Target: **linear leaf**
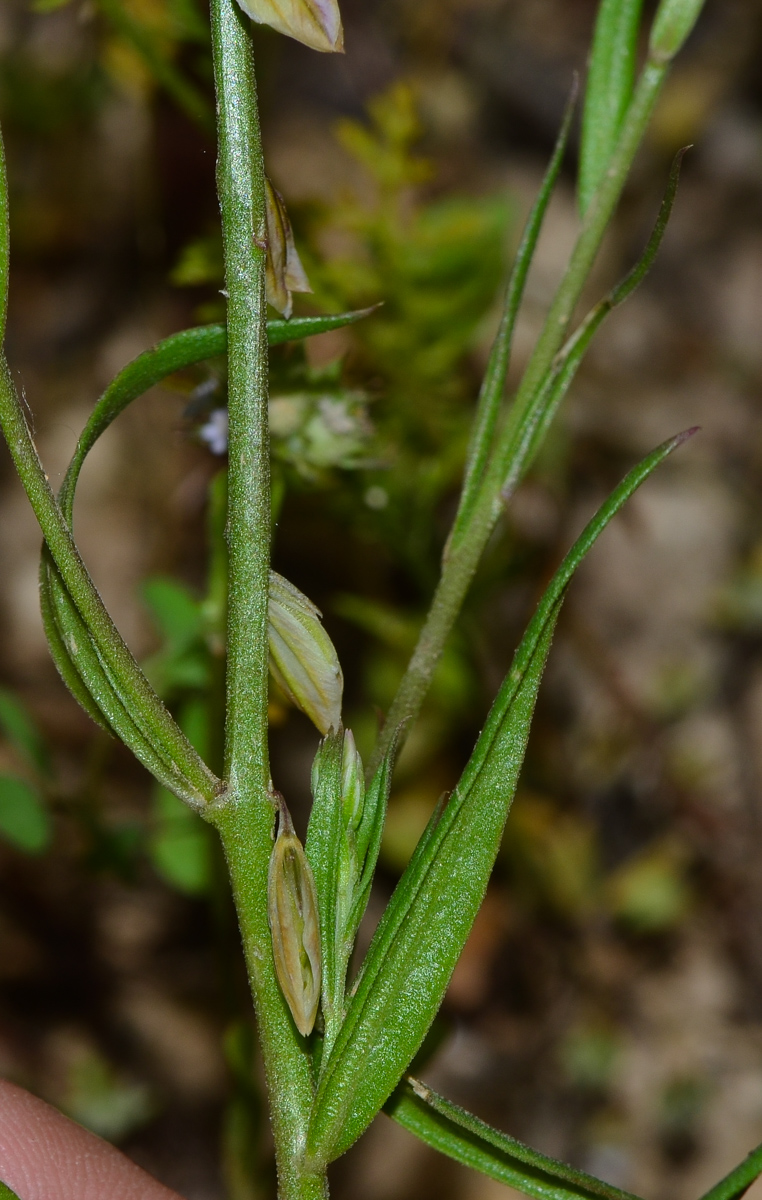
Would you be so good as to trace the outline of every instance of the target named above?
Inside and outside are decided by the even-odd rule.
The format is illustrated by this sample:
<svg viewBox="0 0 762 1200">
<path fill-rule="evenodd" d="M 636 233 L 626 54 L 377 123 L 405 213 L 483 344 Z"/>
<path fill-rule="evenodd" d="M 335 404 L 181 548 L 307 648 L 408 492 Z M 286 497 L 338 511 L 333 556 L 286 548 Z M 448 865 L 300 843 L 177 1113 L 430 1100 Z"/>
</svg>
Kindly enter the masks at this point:
<svg viewBox="0 0 762 1200">
<path fill-rule="evenodd" d="M 55 665 L 63 681 L 74 697 L 95 723 L 107 733 L 113 733 L 97 705 L 74 663 L 58 624 L 53 601 L 49 572 L 55 568 L 44 546 L 40 564 L 40 580 L 39 584 L 41 615 L 48 646 Z"/>
<path fill-rule="evenodd" d="M 732 1171 L 700 1199 L 702 1200 L 741 1200 L 755 1181 L 762 1173 L 762 1144 L 753 1151 Z"/>
<path fill-rule="evenodd" d="M 322 1001 L 325 1021 L 324 1054 L 332 1047 L 345 1015 L 345 994 L 347 971 L 358 929 L 367 905 L 380 848 L 397 743 L 395 739 L 367 789 L 361 783 L 359 824 L 345 809 L 346 796 L 343 791 L 347 778 L 347 736 L 343 730 L 324 739 L 319 748 L 313 768 L 313 802 L 305 848 L 315 879 L 320 919 L 323 986 Z M 356 761 L 361 776 L 362 768 L 358 755 Z M 356 754 L 352 740 L 350 753 Z"/>
<path fill-rule="evenodd" d="M 80 437 L 59 496 L 59 500 L 70 523 L 74 492 L 84 460 L 98 439 L 121 412 L 149 389 L 177 371 L 225 353 L 227 348 L 227 330 L 225 324 L 213 324 L 189 329 L 172 335 L 137 357 L 123 368 L 98 400 Z M 268 321 L 268 342 L 272 346 L 306 338 L 352 324 L 373 312 L 374 307 L 340 314 L 302 317 Z"/>
<path fill-rule="evenodd" d="M 202 801 L 175 760 L 141 723 L 140 713 L 131 708 L 122 695 L 54 564 L 48 560 L 46 584 L 41 588 L 43 607 L 55 630 L 55 650 L 64 656 L 67 673 L 63 680 L 68 683 L 71 675 L 88 698 L 88 704 L 75 692 L 88 712 L 93 707 L 98 715 L 98 723 L 117 735 L 160 783 L 193 808 L 202 808 Z"/>
<path fill-rule="evenodd" d="M 578 190 L 580 211 L 584 214 L 611 158 L 634 87 L 637 46 L 643 0 L 601 0 L 594 32 L 583 114 Z"/>
<path fill-rule="evenodd" d="M 345 1151 L 364 1130 L 390 1094 L 420 1045 L 436 1012 L 485 891 L 518 778 L 539 683 L 564 592 L 577 567 L 609 521 L 641 483 L 689 434 L 681 434 L 660 446 L 632 470 L 588 524 L 553 577 L 527 629 L 470 760 L 450 800 L 430 822 L 423 839 L 400 882 L 374 936 L 336 1045 L 323 1064 L 308 1139 L 308 1152 L 316 1162 L 330 1161 Z"/>
<path fill-rule="evenodd" d="M 136 398 L 174 372 L 225 352 L 227 344 L 226 325 L 210 325 L 180 332 L 140 355 L 123 369 L 97 402 L 81 436 L 59 495 L 59 501 L 66 522 L 71 530 L 75 490 L 84 460 L 97 440 L 119 414 Z M 114 729 L 113 719 L 117 719 L 126 741 L 145 765 L 150 761 L 150 739 L 135 731 L 133 720 L 123 721 L 123 714 L 133 710 L 113 687 L 109 692 L 103 676 L 95 688 L 102 697 L 108 696 L 109 717 L 106 722 L 72 657 L 60 628 L 63 611 L 75 603 L 59 576 L 57 583 L 52 563 L 42 560 L 40 577 L 43 620 L 52 655 L 60 674 L 74 696 L 97 724 Z M 269 321 L 268 341 L 274 345 L 315 335 L 353 323 L 374 310 L 370 308 L 340 314 Z M 174 762 L 166 761 L 163 775 L 157 777 L 176 794 L 187 800 L 188 788 L 178 791 L 177 781 L 168 784 L 167 778 L 174 775 Z M 69 622 L 78 619 L 77 613 L 69 612 Z M 95 645 L 90 638 L 90 650 L 95 653 Z M 85 637 L 86 631 L 83 625 L 79 633 Z"/>
<path fill-rule="evenodd" d="M 12 1191 L 8 1185 L 0 1181 L 0 1200 L 20 1200 L 16 1193 Z"/>
<path fill-rule="evenodd" d="M 318 1162 L 331 1161 L 348 1149 L 376 1115 L 422 1042 L 440 1004 L 456 962 L 483 899 L 521 767 L 537 693 L 554 628 L 553 620 L 543 635 L 513 697 L 500 745 L 483 771 L 466 792 L 457 788 L 430 841 L 436 844 L 436 855 L 427 857 L 408 909 L 395 921 L 381 923 L 334 1048 L 323 1065 L 308 1137 L 308 1153 Z"/>
<path fill-rule="evenodd" d="M 401 1083 L 385 1106 L 386 1113 L 410 1132 L 441 1153 L 537 1200 L 639 1200 L 635 1196 L 536 1151 L 492 1127 L 409 1076 Z"/>
<path fill-rule="evenodd" d="M 144 724 L 146 734 L 178 767 L 200 805 L 213 799 L 219 791 L 219 782 L 193 749 L 149 684 L 112 621 L 79 554 L 64 516 L 52 493 L 34 444 L 6 362 L 4 358 L 0 362 L 0 420 L 15 465 L 53 558 L 69 593 L 98 647 L 99 652 L 130 709 Z"/>
<path fill-rule="evenodd" d="M 288 320 L 273 319 L 268 321 L 268 342 L 271 347 L 293 341 L 301 340 L 353 324 L 374 313 L 382 305 L 376 304 L 367 307 L 338 314 L 327 314 L 311 316 L 293 317 Z"/>
<path fill-rule="evenodd" d="M 526 223 L 507 285 L 500 327 L 491 351 L 479 398 L 467 455 L 465 475 L 454 532 L 466 521 L 480 484 L 490 454 L 494 433 L 500 414 L 510 362 L 513 334 L 529 271 L 549 203 L 559 175 L 567 145 L 576 103 L 577 87 L 575 82 L 564 116 L 554 150 L 540 189 Z"/>
<path fill-rule="evenodd" d="M 345 936 L 346 941 L 345 954 L 347 964 L 361 922 L 367 907 L 381 846 L 395 760 L 399 742 L 398 729 L 384 758 L 378 768 L 367 790 L 362 821 L 357 833 L 357 858 L 364 863 L 355 901 L 351 911 Z"/>
<path fill-rule="evenodd" d="M 559 352 L 536 393 L 516 427 L 514 435 L 506 451 L 503 470 L 502 497 L 507 499 L 529 469 L 594 337 L 607 316 L 633 293 L 649 272 L 656 258 L 669 222 L 677 191 L 685 148 L 674 157 L 667 186 L 653 230 L 641 257 L 627 274 L 587 315 Z"/>
<path fill-rule="evenodd" d="M 329 1032 L 339 1019 L 343 1000 L 343 980 L 337 977 L 336 912 L 338 873 L 341 833 L 341 778 L 344 732 L 341 728 L 337 733 L 327 736 L 320 744 L 313 768 L 313 802 L 305 845 L 305 851 L 313 873 L 318 902 L 322 967 L 322 1002 L 326 1028 Z"/>
</svg>

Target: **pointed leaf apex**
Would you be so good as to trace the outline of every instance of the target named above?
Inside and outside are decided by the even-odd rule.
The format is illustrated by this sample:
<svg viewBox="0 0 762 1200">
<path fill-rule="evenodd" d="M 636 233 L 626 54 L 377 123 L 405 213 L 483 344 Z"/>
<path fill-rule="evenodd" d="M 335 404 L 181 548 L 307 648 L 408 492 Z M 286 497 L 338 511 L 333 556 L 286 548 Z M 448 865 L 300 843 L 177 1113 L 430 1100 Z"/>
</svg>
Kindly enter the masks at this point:
<svg viewBox="0 0 762 1200">
<path fill-rule="evenodd" d="M 696 425 L 685 430 L 677 434 L 672 440 L 672 449 L 676 449 L 688 441 L 697 433 L 701 431 L 702 427 L 698 425 Z"/>
</svg>

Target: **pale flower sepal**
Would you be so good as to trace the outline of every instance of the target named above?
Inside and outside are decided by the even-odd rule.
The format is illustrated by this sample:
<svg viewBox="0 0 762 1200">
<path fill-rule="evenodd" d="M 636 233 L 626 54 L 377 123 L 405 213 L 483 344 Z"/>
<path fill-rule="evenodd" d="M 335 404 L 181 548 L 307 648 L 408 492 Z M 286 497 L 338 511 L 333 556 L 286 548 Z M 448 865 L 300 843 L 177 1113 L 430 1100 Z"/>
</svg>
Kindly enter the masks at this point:
<svg viewBox="0 0 762 1200">
<path fill-rule="evenodd" d="M 282 33 L 295 39 L 316 50 L 323 52 L 343 52 L 343 29 L 337 0 L 238 0 L 242 10 L 256 22 L 267 25 Z"/>
<path fill-rule="evenodd" d="M 268 917 L 272 936 L 273 954 L 277 977 L 297 1028 L 302 1036 L 308 1037 L 314 1027 L 321 991 L 321 959 L 318 908 L 313 874 L 301 844 L 295 833 L 289 812 L 282 797 L 276 794 L 275 799 L 278 806 L 278 831 L 270 860 L 268 875 Z"/>
<path fill-rule="evenodd" d="M 291 226 L 283 199 L 267 178 L 266 182 L 266 215 L 267 237 L 266 280 L 267 301 L 288 320 L 292 313 L 292 292 L 308 293 L 312 290 L 295 246 Z"/>
<path fill-rule="evenodd" d="M 271 571 L 269 587 L 269 644 L 271 673 L 287 697 L 309 717 L 324 736 L 340 728 L 343 688 L 343 676 L 335 649 L 321 622 L 321 613 L 312 602 L 283 577 Z"/>
</svg>

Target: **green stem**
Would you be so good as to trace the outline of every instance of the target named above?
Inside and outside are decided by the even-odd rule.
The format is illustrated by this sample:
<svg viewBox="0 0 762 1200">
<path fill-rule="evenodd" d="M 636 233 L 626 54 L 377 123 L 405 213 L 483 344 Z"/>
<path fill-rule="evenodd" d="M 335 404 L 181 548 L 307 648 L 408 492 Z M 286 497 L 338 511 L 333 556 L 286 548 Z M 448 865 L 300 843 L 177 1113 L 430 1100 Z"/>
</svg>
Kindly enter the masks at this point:
<svg viewBox="0 0 762 1200">
<path fill-rule="evenodd" d="M 626 116 L 615 151 L 608 168 L 592 198 L 566 272 L 549 311 L 510 412 L 499 435 L 469 517 L 453 533 L 445 551 L 441 577 L 415 649 L 379 735 L 368 769 L 371 774 L 384 756 L 398 727 L 405 722 L 407 728 L 419 713 L 446 642 L 458 616 L 487 543 L 502 512 L 505 503 L 504 486 L 510 471 L 515 486 L 523 473 L 524 464 L 512 461 L 516 433 L 567 335 L 570 322 L 627 179 L 632 164 L 659 95 L 669 64 L 647 61 Z"/>
<path fill-rule="evenodd" d="M 304 1171 L 303 1150 L 313 1093 L 311 1063 L 305 1043 L 296 1030 L 276 979 L 267 911 L 267 875 L 274 821 L 267 741 L 269 547 L 270 543 L 270 492 L 267 411 L 267 335 L 265 289 L 266 240 L 264 174 L 252 46 L 245 20 L 235 0 L 213 0 L 211 7 L 213 48 L 218 110 L 218 188 L 222 216 L 228 298 L 228 348 L 229 444 L 228 517 L 229 567 L 226 762 L 227 795 L 208 814 L 223 839 L 255 1006 L 270 1097 L 280 1193 L 283 1200 L 316 1200 L 326 1194 L 325 1176 Z"/>
</svg>

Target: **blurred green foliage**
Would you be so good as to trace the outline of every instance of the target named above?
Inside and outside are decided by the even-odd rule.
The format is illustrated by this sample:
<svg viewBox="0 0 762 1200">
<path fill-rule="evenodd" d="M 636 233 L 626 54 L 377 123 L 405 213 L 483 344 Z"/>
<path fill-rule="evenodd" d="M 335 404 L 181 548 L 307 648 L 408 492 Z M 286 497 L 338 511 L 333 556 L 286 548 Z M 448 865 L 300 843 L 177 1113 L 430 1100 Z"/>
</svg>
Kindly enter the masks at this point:
<svg viewBox="0 0 762 1200">
<path fill-rule="evenodd" d="M 632 934 L 647 935 L 663 933 L 677 927 L 690 911 L 693 900 L 688 878 L 689 863 L 683 847 L 674 840 L 656 839 L 614 867 L 606 870 L 600 833 L 594 821 L 575 811 L 564 811 L 550 799 L 525 791 L 518 796 L 503 840 L 503 861 L 519 894 L 528 906 L 551 914 L 569 924 L 584 926 L 594 919 L 604 917 Z"/>
<path fill-rule="evenodd" d="M 414 90 L 399 82 L 368 104 L 369 123 L 345 120 L 337 126 L 338 140 L 363 170 L 362 196 L 347 192 L 329 203 L 314 203 L 302 215 L 307 242 L 304 258 L 317 303 L 332 311 L 384 301 L 379 313 L 353 330 L 352 371 L 372 383 L 383 398 L 375 417 L 388 469 L 371 483 L 387 491 L 388 501 L 372 505 L 374 525 L 424 590 L 430 587 L 438 567 L 439 549 L 435 511 L 444 494 L 459 482 L 470 422 L 473 385 L 469 356 L 484 339 L 505 266 L 514 208 L 506 197 L 461 196 L 441 199 L 421 188 L 434 177 L 434 168 L 414 151 L 423 131 L 417 113 Z M 338 253 L 321 254 L 322 246 L 342 246 Z"/>
<path fill-rule="evenodd" d="M 562 1042 L 560 1049 L 561 1064 L 569 1080 L 576 1086 L 587 1091 L 599 1091 L 605 1089 L 611 1082 L 615 1072 L 620 1049 L 620 1042 L 615 1030 L 599 1021 L 595 1022 L 585 1021 L 569 1029 Z"/>
<path fill-rule="evenodd" d="M 0 772 L 0 837 L 22 852 L 31 855 L 39 855 L 47 850 L 53 838 L 53 827 L 49 804 L 50 778 L 50 758 L 44 742 L 34 722 L 24 706 L 14 694 L 6 689 L 0 689 L 0 730 L 19 769 L 17 773 Z"/>
<path fill-rule="evenodd" d="M 50 844 L 52 833 L 50 819 L 42 797 L 36 788 L 20 778 L 3 774 L 0 778 L 0 835 L 17 848 L 29 854 L 38 854 L 44 852 Z"/>
<path fill-rule="evenodd" d="M 149 1089 L 145 1084 L 125 1078 L 96 1047 L 86 1043 L 72 1045 L 69 1049 L 66 1075 L 62 1092 L 58 1099 L 59 1106 L 71 1118 L 96 1134 L 113 1142 L 120 1141 L 148 1122 L 155 1115 L 156 1105 Z"/>
<path fill-rule="evenodd" d="M 108 78 L 118 86 L 133 93 L 148 95 L 158 87 L 163 88 L 192 121 L 211 135 L 214 129 L 212 105 L 206 92 L 211 80 L 208 19 L 203 7 L 194 0 L 95 0 L 84 16 L 97 19 L 98 43 L 97 59 Z M 32 9 L 39 13 L 50 13 L 69 4 L 73 0 L 32 0 Z"/>
</svg>

